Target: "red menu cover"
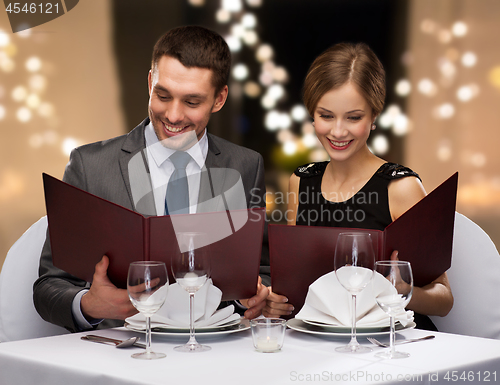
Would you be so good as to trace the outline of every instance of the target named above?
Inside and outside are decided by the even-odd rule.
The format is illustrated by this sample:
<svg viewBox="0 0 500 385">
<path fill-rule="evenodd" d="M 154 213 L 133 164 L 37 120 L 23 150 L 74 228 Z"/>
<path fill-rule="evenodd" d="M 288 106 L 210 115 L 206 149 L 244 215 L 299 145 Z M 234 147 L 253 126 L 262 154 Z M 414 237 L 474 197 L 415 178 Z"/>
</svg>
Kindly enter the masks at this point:
<svg viewBox="0 0 500 385">
<path fill-rule="evenodd" d="M 338 234 L 347 231 L 366 232 L 371 234 L 377 260 L 389 259 L 394 250 L 399 250 L 398 259 L 411 262 L 415 285 L 420 287 L 426 285 L 446 271 L 451 265 L 458 173 L 456 173 L 449 178 L 382 231 L 376 230 L 310 226 L 268 225 L 272 287 L 273 292 L 286 296 L 295 309 L 290 318 L 298 312 L 304 303 L 310 284 L 323 275 L 334 270 L 334 253 Z"/>
<path fill-rule="evenodd" d="M 88 282 L 92 281 L 95 265 L 105 254 L 110 260 L 108 275 L 111 281 L 120 288 L 125 288 L 129 264 L 133 261 L 142 260 L 165 261 L 171 283 L 175 282 L 170 271 L 171 257 L 178 249 L 175 233 L 183 231 L 202 231 L 208 234 L 209 239 L 215 241 L 209 245 L 211 253 L 211 277 L 215 286 L 222 290 L 222 300 L 248 298 L 255 295 L 259 271 L 265 215 L 265 208 L 167 216 L 155 216 L 147 217 L 70 185 L 44 173 L 43 176 L 47 215 L 54 266 Z"/>
</svg>

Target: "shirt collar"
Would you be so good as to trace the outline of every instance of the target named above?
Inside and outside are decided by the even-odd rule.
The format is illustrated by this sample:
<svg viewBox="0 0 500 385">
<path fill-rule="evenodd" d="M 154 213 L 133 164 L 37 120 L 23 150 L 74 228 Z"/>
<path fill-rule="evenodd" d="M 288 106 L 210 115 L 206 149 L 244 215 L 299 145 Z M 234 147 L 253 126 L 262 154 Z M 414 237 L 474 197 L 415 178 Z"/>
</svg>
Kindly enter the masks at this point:
<svg viewBox="0 0 500 385">
<path fill-rule="evenodd" d="M 163 146 L 159 140 L 154 130 L 152 123 L 150 122 L 145 129 L 145 134 L 146 146 L 150 152 L 151 155 L 158 168 L 176 151 Z M 208 151 L 208 140 L 207 131 L 205 127 L 203 135 L 198 142 L 186 151 L 193 159 L 201 170 L 204 166 Z"/>
</svg>

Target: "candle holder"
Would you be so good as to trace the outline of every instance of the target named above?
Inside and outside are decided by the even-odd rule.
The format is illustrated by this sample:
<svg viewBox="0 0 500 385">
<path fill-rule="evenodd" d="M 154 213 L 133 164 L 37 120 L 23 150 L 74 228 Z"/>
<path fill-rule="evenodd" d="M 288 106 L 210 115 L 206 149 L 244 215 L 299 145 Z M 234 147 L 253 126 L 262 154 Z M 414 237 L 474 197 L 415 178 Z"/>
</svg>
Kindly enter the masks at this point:
<svg viewBox="0 0 500 385">
<path fill-rule="evenodd" d="M 267 353 L 280 351 L 283 345 L 286 327 L 286 320 L 278 318 L 260 318 L 258 319 L 254 319 L 250 321 L 254 346 L 257 351 Z"/>
</svg>

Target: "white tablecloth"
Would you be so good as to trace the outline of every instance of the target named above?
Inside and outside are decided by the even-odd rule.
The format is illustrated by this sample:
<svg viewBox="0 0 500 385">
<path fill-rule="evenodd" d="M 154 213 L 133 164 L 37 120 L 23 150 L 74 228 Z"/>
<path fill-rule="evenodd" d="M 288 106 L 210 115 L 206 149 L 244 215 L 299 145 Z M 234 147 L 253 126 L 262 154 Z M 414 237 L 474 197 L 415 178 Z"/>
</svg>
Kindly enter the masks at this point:
<svg viewBox="0 0 500 385">
<path fill-rule="evenodd" d="M 500 341 L 435 332 L 436 339 L 399 346 L 398 349 L 412 354 L 409 358 L 396 360 L 384 360 L 374 356 L 381 348 L 375 347 L 372 353 L 354 355 L 335 352 L 335 347 L 348 342 L 348 338 L 327 339 L 287 329 L 284 347 L 280 353 L 259 353 L 253 349 L 250 330 L 211 339 L 199 339 L 213 348 L 210 352 L 192 354 L 175 352 L 172 348 L 188 339 L 153 335 L 153 350 L 167 353 L 167 358 L 154 361 L 135 360 L 129 356 L 139 348 L 117 349 L 111 346 L 79 340 L 82 334 L 98 334 L 120 339 L 139 334 L 144 341 L 143 335 L 120 328 L 107 330 L 4 343 L 0 343 L 0 385 L 46 385 L 175 384 L 278 384 L 344 383 L 361 384 L 402 383 L 421 384 L 483 383 L 487 376 L 491 383 L 500 382 Z M 408 330 L 400 333 L 399 338 L 412 338 L 430 334 L 430 332 L 418 330 Z M 365 338 L 360 337 L 359 342 L 368 344 Z"/>
</svg>

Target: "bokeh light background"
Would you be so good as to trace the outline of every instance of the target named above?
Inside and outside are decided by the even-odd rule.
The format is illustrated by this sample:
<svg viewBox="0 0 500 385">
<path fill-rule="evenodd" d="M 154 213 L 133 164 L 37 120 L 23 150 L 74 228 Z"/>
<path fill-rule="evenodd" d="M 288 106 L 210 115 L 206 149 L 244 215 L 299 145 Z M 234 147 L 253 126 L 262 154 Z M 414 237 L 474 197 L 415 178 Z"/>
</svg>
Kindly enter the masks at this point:
<svg viewBox="0 0 500 385">
<path fill-rule="evenodd" d="M 216 30 L 226 38 L 233 54 L 229 103 L 210 121 L 210 132 L 259 151 L 265 158 L 269 216 L 276 223 L 283 219 L 284 204 L 277 197 L 286 190 L 289 176 L 295 167 L 312 160 L 326 160 L 326 155 L 316 138 L 308 115 L 301 101 L 301 86 L 307 69 L 314 57 L 328 47 L 340 41 L 364 41 L 374 49 L 386 68 L 388 94 L 385 108 L 369 141 L 372 151 L 387 160 L 402 163 L 420 173 L 428 193 L 457 170 L 460 174 L 457 209 L 484 228 L 496 243 L 500 242 L 500 129 L 500 53 L 498 39 L 500 35 L 500 3 L 496 0 L 353 0 L 84 0 L 64 16 L 49 23 L 12 35 L 5 10 L 0 8 L 0 266 L 9 248 L 29 226 L 45 213 L 41 172 L 61 178 L 71 149 L 78 145 L 105 139 L 128 132 L 147 115 L 147 76 L 153 44 L 163 32 L 178 25 L 197 24 Z"/>
</svg>

